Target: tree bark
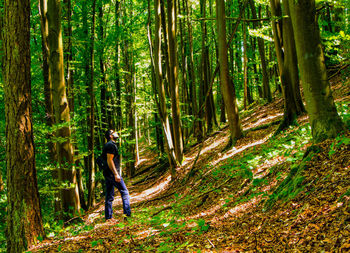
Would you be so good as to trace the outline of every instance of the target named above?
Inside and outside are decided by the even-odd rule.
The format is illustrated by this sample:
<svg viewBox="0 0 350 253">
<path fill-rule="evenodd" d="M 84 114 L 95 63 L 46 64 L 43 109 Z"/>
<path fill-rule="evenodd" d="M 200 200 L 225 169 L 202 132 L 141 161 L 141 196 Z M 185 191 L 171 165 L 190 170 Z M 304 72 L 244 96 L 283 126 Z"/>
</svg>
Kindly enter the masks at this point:
<svg viewBox="0 0 350 253">
<path fill-rule="evenodd" d="M 113 129 L 114 127 L 111 121 L 111 119 L 109 119 L 108 112 L 112 110 L 109 105 L 112 103 L 111 99 L 108 92 L 107 91 L 107 86 L 105 69 L 106 69 L 105 65 L 104 52 L 105 45 L 104 41 L 105 39 L 103 23 L 103 3 L 99 1 L 98 12 L 99 10 L 98 21 L 98 38 L 99 42 L 98 46 L 98 50 L 97 54 L 99 58 L 99 64 L 101 76 L 100 94 L 101 98 L 100 102 L 101 112 L 101 129 L 105 130 L 106 129 Z"/>
<path fill-rule="evenodd" d="M 206 22 L 202 19 L 201 26 L 201 51 L 202 49 L 201 56 L 201 97 L 200 101 L 201 105 L 205 102 L 205 118 L 207 125 L 207 133 L 211 132 L 213 127 L 214 117 L 213 112 L 215 112 L 213 103 L 213 99 L 212 90 L 208 91 L 209 86 L 211 79 L 209 55 L 209 47 L 207 27 Z M 206 19 L 206 0 L 200 0 L 201 16 Z M 209 92 L 209 96 L 208 99 L 205 99 L 207 92 Z"/>
<path fill-rule="evenodd" d="M 166 100 L 165 89 L 163 81 L 162 65 L 161 58 L 161 4 L 160 0 L 154 0 L 155 20 L 155 28 L 154 51 L 154 61 L 153 65 L 154 67 L 155 81 L 158 95 L 159 99 L 159 103 L 157 103 L 162 127 L 163 134 L 165 138 L 166 145 L 166 149 L 168 156 L 170 166 L 174 174 L 174 168 L 177 166 L 176 161 L 176 157 L 174 148 L 172 135 L 170 125 L 168 114 L 166 106 Z M 152 56 L 152 49 L 151 54 Z M 149 47 L 152 48 L 152 46 Z"/>
<path fill-rule="evenodd" d="M 66 70 L 67 90 L 67 94 L 69 105 L 70 111 L 74 112 L 74 86 L 73 88 L 74 81 L 73 77 L 74 77 L 73 69 L 71 66 L 73 60 L 72 43 L 72 28 L 71 19 L 72 13 L 71 4 L 71 0 L 64 0 L 65 12 L 64 10 L 65 15 L 65 19 L 67 20 L 66 28 L 64 30 L 65 39 L 66 43 L 64 43 L 65 49 L 64 47 L 65 56 L 64 54 L 64 59 L 66 66 Z"/>
<path fill-rule="evenodd" d="M 31 65 L 30 48 L 30 1 L 20 1 L 13 0 L 5 2 L 4 25 L 4 38 L 3 42 L 4 54 L 4 81 L 6 128 L 6 157 L 7 179 L 7 217 L 6 226 L 7 252 L 23 252 L 33 245 L 38 242 L 38 237 L 44 237 L 44 233 L 40 205 L 35 164 L 35 155 L 33 133 L 31 95 Z"/>
<path fill-rule="evenodd" d="M 135 68 L 133 50 L 133 42 L 131 37 L 128 37 L 131 35 L 125 35 L 127 36 L 124 40 L 124 55 L 125 77 L 126 99 L 126 109 L 127 107 L 126 113 L 128 132 L 127 143 L 126 147 L 127 155 L 126 168 L 126 172 L 129 177 L 134 177 L 135 173 L 135 156 L 136 152 L 135 137 L 136 132 L 135 125 L 135 97 L 134 90 L 135 84 L 134 80 Z M 124 5 L 123 21 L 125 25 L 126 20 L 133 16 L 132 6 L 130 9 L 130 13 L 126 13 L 126 8 Z"/>
<path fill-rule="evenodd" d="M 48 22 L 46 14 L 47 14 L 47 0 L 40 0 L 39 5 L 39 11 L 41 18 L 41 31 L 42 43 L 43 63 L 42 67 L 43 71 L 44 93 L 45 103 L 46 123 L 49 128 L 53 127 L 55 123 L 55 118 L 53 109 L 52 86 L 49 70 L 48 53 Z M 50 161 L 53 165 L 57 160 L 57 152 L 56 143 L 52 141 L 54 134 L 52 133 L 47 133 L 47 139 L 49 140 L 48 145 L 48 149 L 49 153 Z M 59 193 L 55 192 L 54 207 L 55 212 L 59 213 L 60 211 Z M 52 177 L 56 180 L 55 183 L 59 183 L 58 180 L 58 176 L 59 172 L 57 167 L 52 170 Z"/>
<path fill-rule="evenodd" d="M 167 0 L 168 33 L 168 44 L 169 66 L 170 72 L 168 73 L 168 77 L 170 89 L 172 114 L 173 122 L 173 129 L 174 145 L 177 162 L 181 165 L 183 157 L 183 147 L 182 130 L 180 113 L 179 98 L 178 70 L 177 50 L 176 33 L 176 25 L 175 0 Z"/>
<path fill-rule="evenodd" d="M 87 137 L 88 141 L 88 153 L 89 151 L 87 167 L 88 173 L 88 207 L 92 207 L 96 204 L 95 195 L 95 161 L 94 150 L 95 142 L 95 138 L 94 134 L 95 130 L 95 98 L 94 75 L 94 60 L 95 56 L 94 52 L 95 32 L 96 8 L 96 0 L 94 0 L 92 4 L 92 22 L 90 42 L 89 48 L 90 52 L 90 68 L 89 75 L 90 73 L 89 83 L 87 87 L 87 93 L 90 98 L 89 101 L 89 105 L 87 108 L 87 122 L 88 132 L 89 132 Z"/>
<path fill-rule="evenodd" d="M 195 118 L 194 119 L 194 135 L 196 136 L 197 140 L 197 141 L 201 141 L 203 135 L 202 130 L 199 123 L 197 118 L 198 116 L 197 94 L 196 87 L 196 78 L 194 66 L 193 49 L 193 40 L 192 29 L 192 25 L 190 22 L 190 17 L 189 19 L 190 14 L 189 1 L 187 0 L 183 0 L 185 1 L 187 16 L 186 14 L 187 24 L 188 33 L 189 45 L 189 66 L 188 64 L 189 71 L 190 93 L 192 109 L 192 114 Z"/>
<path fill-rule="evenodd" d="M 334 138 L 345 129 L 343 122 L 337 112 L 331 90 L 327 75 L 318 24 L 316 17 L 315 0 L 305 1 L 292 1 L 288 1 L 293 26 L 298 59 L 307 110 L 312 131 L 313 141 L 319 142 L 328 138 Z"/>
<path fill-rule="evenodd" d="M 243 70 L 244 80 L 244 107 L 245 111 L 247 109 L 248 99 L 248 55 L 247 51 L 248 49 L 247 40 L 247 36 L 246 25 L 244 22 L 242 26 L 243 32 L 243 66 L 244 72 Z"/>
<path fill-rule="evenodd" d="M 115 44 L 115 78 L 116 98 L 116 118 L 115 123 L 116 121 L 116 126 L 115 126 L 118 131 L 121 131 L 122 127 L 123 118 L 122 114 L 121 101 L 121 87 L 119 69 L 119 49 L 120 43 L 119 45 L 120 31 L 120 27 L 119 23 L 120 15 L 120 2 L 116 0 L 115 9 L 115 17 L 116 21 L 115 26 L 115 31 L 117 36 L 117 40 Z"/>
<path fill-rule="evenodd" d="M 60 191 L 61 195 L 61 206 L 63 212 L 74 214 L 80 210 L 79 192 L 78 190 L 76 178 L 76 173 L 73 156 L 74 153 L 72 145 L 70 141 L 71 136 L 70 121 L 70 111 L 66 91 L 66 87 L 64 79 L 63 51 L 63 47 L 61 25 L 61 4 L 60 0 L 49 0 L 47 7 L 47 15 L 49 28 L 48 33 L 49 63 L 50 75 L 53 91 L 52 97 L 55 115 L 55 122 L 60 125 L 55 134 L 55 136 L 62 139 L 64 141 L 57 142 L 57 156 L 59 167 L 59 178 L 60 182 L 67 182 L 70 184 L 64 187 L 63 185 Z M 68 218 L 68 216 L 63 216 L 64 220 Z"/>
<path fill-rule="evenodd" d="M 272 100 L 271 89 L 270 90 L 269 80 L 267 72 L 267 66 L 265 56 L 265 50 L 264 41 L 261 37 L 257 38 L 258 42 L 258 46 L 261 62 L 262 72 L 263 82 L 264 98 L 266 98 L 268 102 L 271 102 Z M 254 0 L 249 0 L 249 3 L 252 11 L 252 15 L 253 19 L 257 19 L 256 8 L 255 10 Z M 253 22 L 253 26 L 255 29 L 258 28 L 258 22 Z"/>
<path fill-rule="evenodd" d="M 296 123 L 297 116 L 301 115 L 305 110 L 302 101 L 300 93 L 299 80 L 299 76 L 297 62 L 298 64 L 297 58 L 294 37 L 294 33 L 290 18 L 288 3 L 286 0 L 283 0 L 284 9 L 282 26 L 283 48 L 284 48 L 283 55 L 283 66 L 281 74 L 281 78 L 282 88 L 284 99 L 284 118 L 279 127 L 277 132 L 281 131 L 285 129 L 292 124 Z"/>
<path fill-rule="evenodd" d="M 230 143 L 234 144 L 237 139 L 241 138 L 243 134 L 239 118 L 238 107 L 237 107 L 235 91 L 232 81 L 229 77 L 228 64 L 227 48 L 226 35 L 225 10 L 225 4 L 224 0 L 216 0 L 217 33 L 218 39 L 219 53 L 220 75 L 221 87 L 228 119 L 229 120 L 230 134 Z"/>
</svg>

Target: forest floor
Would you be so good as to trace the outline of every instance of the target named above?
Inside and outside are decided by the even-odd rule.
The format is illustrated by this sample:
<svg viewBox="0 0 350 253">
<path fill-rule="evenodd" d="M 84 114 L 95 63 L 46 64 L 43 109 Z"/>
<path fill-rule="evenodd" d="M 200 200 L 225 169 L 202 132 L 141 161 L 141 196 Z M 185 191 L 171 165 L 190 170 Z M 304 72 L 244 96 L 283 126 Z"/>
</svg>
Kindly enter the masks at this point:
<svg viewBox="0 0 350 253">
<path fill-rule="evenodd" d="M 104 217 L 104 200 L 101 200 L 95 209 L 85 214 L 80 222 L 68 225 L 54 236 L 44 240 L 38 245 L 31 249 L 31 252 L 134 252 L 138 251 L 161 252 L 295 252 L 344 252 L 350 250 L 350 137 L 349 131 L 333 140 L 329 140 L 312 146 L 310 128 L 306 116 L 300 116 L 297 125 L 274 137 L 273 134 L 283 116 L 283 100 L 276 97 L 273 103 L 262 105 L 255 105 L 243 112 L 241 117 L 245 135 L 233 148 L 227 149 L 229 131 L 227 126 L 213 133 L 202 142 L 186 149 L 183 165 L 176 170 L 176 179 L 172 180 L 166 164 L 160 164 L 155 154 L 145 147 L 142 151 L 137 169 L 137 176 L 126 183 L 130 191 L 133 216 L 127 221 L 123 220 L 121 201 L 117 192 L 114 204 L 114 220 L 105 222 Z M 332 80 L 334 95 L 338 110 L 345 122 L 349 123 L 350 78 L 338 76 Z"/>
</svg>

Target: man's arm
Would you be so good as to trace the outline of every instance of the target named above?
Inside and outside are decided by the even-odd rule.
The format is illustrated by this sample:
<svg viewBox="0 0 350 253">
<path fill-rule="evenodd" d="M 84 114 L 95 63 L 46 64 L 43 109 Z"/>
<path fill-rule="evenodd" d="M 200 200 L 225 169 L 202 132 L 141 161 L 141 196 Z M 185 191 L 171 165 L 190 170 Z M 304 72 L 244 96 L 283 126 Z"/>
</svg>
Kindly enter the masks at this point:
<svg viewBox="0 0 350 253">
<path fill-rule="evenodd" d="M 120 182 L 121 181 L 121 177 L 119 176 L 117 171 L 113 160 L 114 156 L 114 154 L 111 154 L 107 153 L 107 160 L 108 166 L 114 175 L 115 179 L 116 182 Z"/>
</svg>

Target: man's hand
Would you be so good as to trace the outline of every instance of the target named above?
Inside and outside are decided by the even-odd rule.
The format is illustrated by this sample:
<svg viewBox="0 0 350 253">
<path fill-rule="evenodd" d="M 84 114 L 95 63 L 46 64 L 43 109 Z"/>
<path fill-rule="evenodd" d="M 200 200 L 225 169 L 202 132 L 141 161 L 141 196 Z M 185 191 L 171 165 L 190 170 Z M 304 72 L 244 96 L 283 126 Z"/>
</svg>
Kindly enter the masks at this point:
<svg viewBox="0 0 350 253">
<path fill-rule="evenodd" d="M 115 177 L 115 181 L 119 183 L 120 181 L 121 183 L 121 177 L 117 174 L 115 174 L 114 177 Z"/>
<path fill-rule="evenodd" d="M 115 165 L 113 161 L 113 159 L 114 155 L 112 154 L 107 153 L 107 162 L 110 169 L 114 175 L 115 181 L 119 183 L 120 181 L 121 183 L 121 178 L 117 172 Z"/>
</svg>

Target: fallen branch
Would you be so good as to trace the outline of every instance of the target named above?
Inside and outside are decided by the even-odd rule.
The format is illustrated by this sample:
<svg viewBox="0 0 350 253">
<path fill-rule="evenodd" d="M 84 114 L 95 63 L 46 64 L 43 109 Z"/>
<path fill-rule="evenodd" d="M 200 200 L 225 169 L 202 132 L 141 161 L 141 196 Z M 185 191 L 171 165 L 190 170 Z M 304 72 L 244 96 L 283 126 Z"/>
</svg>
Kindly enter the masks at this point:
<svg viewBox="0 0 350 253">
<path fill-rule="evenodd" d="M 329 77 L 328 76 L 328 80 L 330 80 L 334 77 L 339 74 L 340 71 L 350 66 L 350 64 L 346 64 L 344 65 L 340 68 L 338 69 L 336 73 L 335 73 Z"/>
</svg>

